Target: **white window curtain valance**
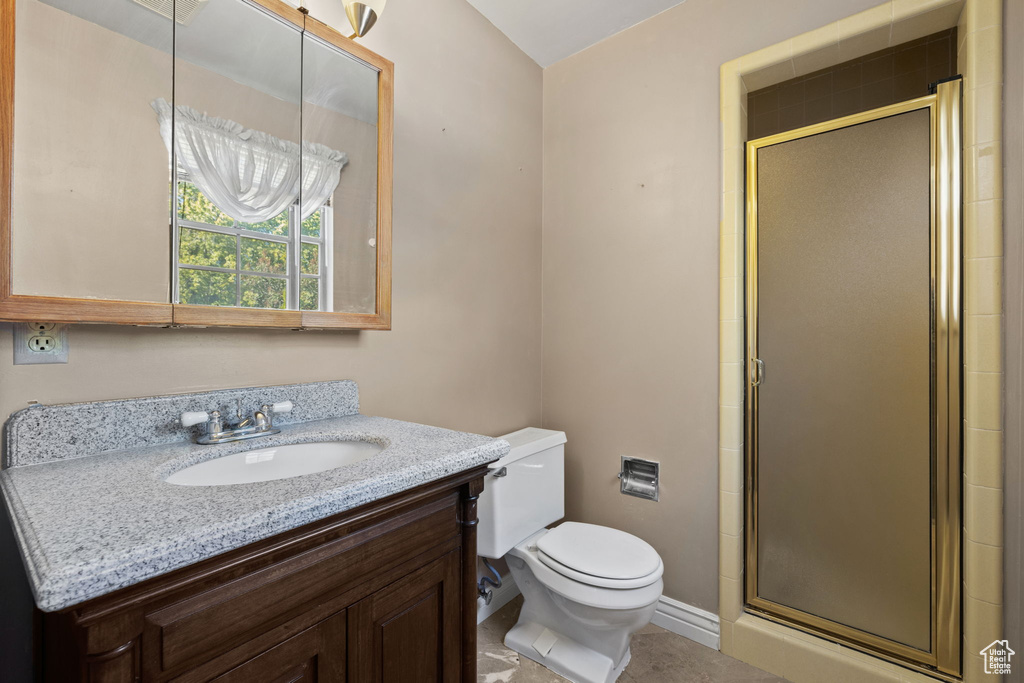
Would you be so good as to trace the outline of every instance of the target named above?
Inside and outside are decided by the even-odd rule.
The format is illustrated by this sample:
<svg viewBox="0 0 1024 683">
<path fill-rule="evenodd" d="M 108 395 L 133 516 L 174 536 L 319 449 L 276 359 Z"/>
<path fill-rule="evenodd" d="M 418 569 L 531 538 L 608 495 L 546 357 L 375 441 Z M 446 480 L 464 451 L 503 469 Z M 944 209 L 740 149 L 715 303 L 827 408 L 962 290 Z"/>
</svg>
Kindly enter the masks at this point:
<svg viewBox="0 0 1024 683">
<path fill-rule="evenodd" d="M 327 202 L 339 184 L 341 171 L 347 162 L 347 154 L 317 143 L 303 142 L 301 146 L 301 164 L 298 144 L 244 126 L 234 121 L 209 116 L 185 105 L 172 106 L 161 97 L 150 104 L 157 113 L 161 135 L 168 149 L 173 151 L 179 167 L 208 199 L 227 215 L 240 222 L 257 223 L 270 220 L 284 211 L 301 197 L 301 219 L 305 220 Z"/>
</svg>

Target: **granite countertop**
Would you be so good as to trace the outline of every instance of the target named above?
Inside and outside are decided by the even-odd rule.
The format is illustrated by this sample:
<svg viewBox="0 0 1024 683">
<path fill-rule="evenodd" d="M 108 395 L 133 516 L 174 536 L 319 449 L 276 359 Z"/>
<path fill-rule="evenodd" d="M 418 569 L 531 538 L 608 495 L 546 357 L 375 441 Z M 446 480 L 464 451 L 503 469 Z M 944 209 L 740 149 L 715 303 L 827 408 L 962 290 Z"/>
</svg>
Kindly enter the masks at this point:
<svg viewBox="0 0 1024 683">
<path fill-rule="evenodd" d="M 198 445 L 187 441 L 11 467 L 0 472 L 0 482 L 38 607 L 45 611 L 59 610 L 287 530 L 495 460 L 508 453 L 509 443 L 488 437 L 395 420 L 356 414 L 283 426 L 280 434 L 220 445 Z M 224 455 L 286 444 L 338 440 L 365 440 L 384 446 L 382 451 L 366 460 L 321 473 L 267 482 L 222 486 L 180 486 L 166 483 L 163 478 L 190 465 Z"/>
</svg>

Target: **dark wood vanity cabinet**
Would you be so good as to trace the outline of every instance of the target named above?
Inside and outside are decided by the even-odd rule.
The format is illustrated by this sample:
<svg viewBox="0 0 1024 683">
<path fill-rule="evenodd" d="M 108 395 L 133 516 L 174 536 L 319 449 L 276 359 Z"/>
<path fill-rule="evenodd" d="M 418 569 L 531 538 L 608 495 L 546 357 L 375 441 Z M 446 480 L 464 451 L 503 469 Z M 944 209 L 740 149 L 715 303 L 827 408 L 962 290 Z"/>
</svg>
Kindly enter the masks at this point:
<svg viewBox="0 0 1024 683">
<path fill-rule="evenodd" d="M 460 595 L 460 559 L 456 553 L 450 553 L 354 605 L 349 609 L 349 676 L 352 681 L 420 683 L 461 680 L 460 641 L 461 622 Z M 474 591 L 474 612 L 476 595 Z"/>
<path fill-rule="evenodd" d="M 347 672 L 346 611 L 342 611 L 288 639 L 257 656 L 212 679 L 216 683 L 249 683 L 253 681 L 265 681 L 277 683 L 300 683 L 322 681 L 345 681 Z"/>
<path fill-rule="evenodd" d="M 476 468 L 202 561 L 59 612 L 42 614 L 40 667 L 43 681 L 111 683 L 142 681 L 245 683 L 312 681 L 319 683 L 391 683 L 474 682 L 476 677 L 476 500 L 482 488 L 485 468 Z"/>
</svg>

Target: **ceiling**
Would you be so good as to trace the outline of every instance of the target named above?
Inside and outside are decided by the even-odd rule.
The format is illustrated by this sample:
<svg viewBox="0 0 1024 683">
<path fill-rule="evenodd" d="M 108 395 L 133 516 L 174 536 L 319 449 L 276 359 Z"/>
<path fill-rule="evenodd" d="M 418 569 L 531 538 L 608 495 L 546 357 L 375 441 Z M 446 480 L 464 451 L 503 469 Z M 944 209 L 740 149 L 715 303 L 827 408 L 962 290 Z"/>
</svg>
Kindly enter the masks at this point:
<svg viewBox="0 0 1024 683">
<path fill-rule="evenodd" d="M 681 4 L 681 0 L 467 0 L 521 49 L 542 67 L 546 67 L 674 6 Z"/>
</svg>

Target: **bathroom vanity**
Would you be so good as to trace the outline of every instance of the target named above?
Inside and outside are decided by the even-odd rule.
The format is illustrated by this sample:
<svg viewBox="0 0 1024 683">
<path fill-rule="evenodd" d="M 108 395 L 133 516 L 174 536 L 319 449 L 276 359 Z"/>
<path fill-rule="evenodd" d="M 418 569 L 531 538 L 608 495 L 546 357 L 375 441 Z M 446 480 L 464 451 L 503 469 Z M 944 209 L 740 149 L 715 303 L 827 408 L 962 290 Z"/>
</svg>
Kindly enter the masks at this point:
<svg viewBox="0 0 1024 683">
<path fill-rule="evenodd" d="M 278 535 L 59 612 L 43 614 L 43 654 L 45 681 L 262 681 L 475 681 L 476 571 L 475 540 L 476 504 L 485 468 L 479 467 Z"/>
<path fill-rule="evenodd" d="M 33 407 L 14 415 L 8 424 L 6 459 L 0 482 L 39 609 L 42 680 L 49 681 L 474 681 L 476 676 L 476 505 L 488 464 L 509 452 L 507 441 L 359 414 L 355 383 L 331 382 L 117 402 Z M 165 481 L 171 474 L 201 462 L 245 451 L 272 455 L 275 447 L 325 441 L 364 441 L 383 446 L 379 453 L 345 466 L 304 476 L 230 486 L 180 486 Z M 202 446 L 180 438 L 190 432 L 179 426 L 139 432 L 160 443 L 124 445 L 134 428 L 163 423 L 182 408 L 216 409 L 285 399 L 294 401 L 295 411 L 279 418 L 281 433 L 247 442 Z M 78 456 L 101 440 L 120 449 Z"/>
</svg>

